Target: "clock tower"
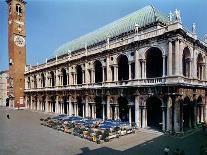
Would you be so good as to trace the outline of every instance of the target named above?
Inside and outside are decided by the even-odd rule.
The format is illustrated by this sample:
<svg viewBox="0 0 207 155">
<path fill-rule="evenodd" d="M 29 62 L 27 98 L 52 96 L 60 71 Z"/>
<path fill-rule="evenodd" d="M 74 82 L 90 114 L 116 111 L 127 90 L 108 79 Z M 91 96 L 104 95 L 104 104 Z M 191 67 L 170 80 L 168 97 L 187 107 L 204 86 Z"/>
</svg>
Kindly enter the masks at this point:
<svg viewBox="0 0 207 155">
<path fill-rule="evenodd" d="M 26 62 L 26 44 L 25 39 L 26 41 L 25 22 L 25 8 L 26 2 L 23 0 L 7 0 L 8 8 L 8 46 L 9 66 L 9 76 L 10 88 L 9 93 L 10 103 L 10 107 L 19 108 L 25 107 L 24 98 L 24 89 L 25 85 L 24 78 L 24 74 Z"/>
</svg>

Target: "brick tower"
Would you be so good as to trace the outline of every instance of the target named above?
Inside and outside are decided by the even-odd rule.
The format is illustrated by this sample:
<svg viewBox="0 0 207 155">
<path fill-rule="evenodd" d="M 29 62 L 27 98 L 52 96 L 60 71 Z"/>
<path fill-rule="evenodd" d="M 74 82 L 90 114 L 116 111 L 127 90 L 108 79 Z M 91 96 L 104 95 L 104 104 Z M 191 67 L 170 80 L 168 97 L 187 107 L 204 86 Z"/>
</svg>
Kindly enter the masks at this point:
<svg viewBox="0 0 207 155">
<path fill-rule="evenodd" d="M 9 73 L 10 89 L 9 93 L 10 101 L 10 107 L 18 108 L 25 107 L 24 100 L 24 85 L 25 87 L 24 78 L 24 73 L 26 62 L 26 44 L 25 40 L 26 36 L 25 27 L 25 8 L 26 2 L 23 0 L 7 0 L 8 8 L 8 43 L 9 69 Z"/>
</svg>

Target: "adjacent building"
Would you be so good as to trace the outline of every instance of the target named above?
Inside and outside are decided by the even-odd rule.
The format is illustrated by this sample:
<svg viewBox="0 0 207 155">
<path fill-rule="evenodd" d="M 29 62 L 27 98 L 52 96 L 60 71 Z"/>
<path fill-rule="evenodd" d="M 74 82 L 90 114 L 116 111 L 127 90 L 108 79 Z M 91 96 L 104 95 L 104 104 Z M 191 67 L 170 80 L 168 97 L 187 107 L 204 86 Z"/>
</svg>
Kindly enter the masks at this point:
<svg viewBox="0 0 207 155">
<path fill-rule="evenodd" d="M 152 127 L 163 131 L 180 132 L 196 127 L 200 123 L 207 120 L 207 43 L 198 38 L 196 34 L 196 27 L 194 23 L 191 31 L 186 30 L 182 23 L 180 13 L 177 9 L 167 17 L 152 6 L 147 6 L 122 18 L 92 32 L 69 42 L 58 48 L 53 58 L 46 61 L 46 63 L 34 66 L 28 66 L 25 71 L 25 104 L 28 109 L 60 114 L 64 113 L 69 115 L 73 114 L 77 116 L 108 119 L 120 119 L 124 121 L 134 122 L 140 128 Z"/>
<path fill-rule="evenodd" d="M 9 106 L 8 104 L 9 90 L 9 86 L 8 75 L 8 71 L 1 71 L 0 74 L 0 106 Z"/>
</svg>

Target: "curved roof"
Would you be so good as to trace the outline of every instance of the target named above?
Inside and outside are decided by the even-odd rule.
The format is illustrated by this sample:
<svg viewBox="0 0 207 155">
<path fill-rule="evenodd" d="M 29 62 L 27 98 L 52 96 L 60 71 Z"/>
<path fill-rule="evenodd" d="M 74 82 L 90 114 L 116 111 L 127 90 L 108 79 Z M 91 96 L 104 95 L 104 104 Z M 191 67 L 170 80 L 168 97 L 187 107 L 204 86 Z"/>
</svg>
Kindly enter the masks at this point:
<svg viewBox="0 0 207 155">
<path fill-rule="evenodd" d="M 153 23 L 158 22 L 166 23 L 168 20 L 167 16 L 166 16 L 162 14 L 156 9 L 153 6 L 149 5 L 130 14 L 111 23 L 92 32 L 82 36 L 76 39 L 66 43 L 61 46 L 55 51 L 55 55 L 59 56 L 67 53 L 72 52 L 85 47 L 85 45 L 89 46 L 107 39 L 109 35 L 111 39 L 112 38 L 130 30 L 134 29 L 135 24 L 137 24 L 141 27 L 143 27 Z"/>
</svg>

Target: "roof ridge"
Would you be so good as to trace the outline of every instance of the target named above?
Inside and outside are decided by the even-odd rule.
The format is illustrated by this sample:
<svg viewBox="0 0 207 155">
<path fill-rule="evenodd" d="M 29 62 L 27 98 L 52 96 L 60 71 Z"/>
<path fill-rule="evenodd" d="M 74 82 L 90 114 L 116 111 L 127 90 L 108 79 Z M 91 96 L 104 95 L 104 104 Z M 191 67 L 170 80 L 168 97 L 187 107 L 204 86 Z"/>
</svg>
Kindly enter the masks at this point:
<svg viewBox="0 0 207 155">
<path fill-rule="evenodd" d="M 89 46 L 97 43 L 107 39 L 108 36 L 110 35 L 111 38 L 119 35 L 122 33 L 132 30 L 135 24 L 139 24 L 141 28 L 142 27 L 148 25 L 152 23 L 160 21 L 160 22 L 164 23 L 167 21 L 165 16 L 161 13 L 152 5 L 148 5 L 131 13 L 99 28 L 86 34 L 76 38 L 64 44 L 58 48 L 55 52 L 56 55 L 60 55 L 64 54 L 70 50 L 72 52 L 82 48 L 84 48 L 85 44 Z"/>
</svg>

